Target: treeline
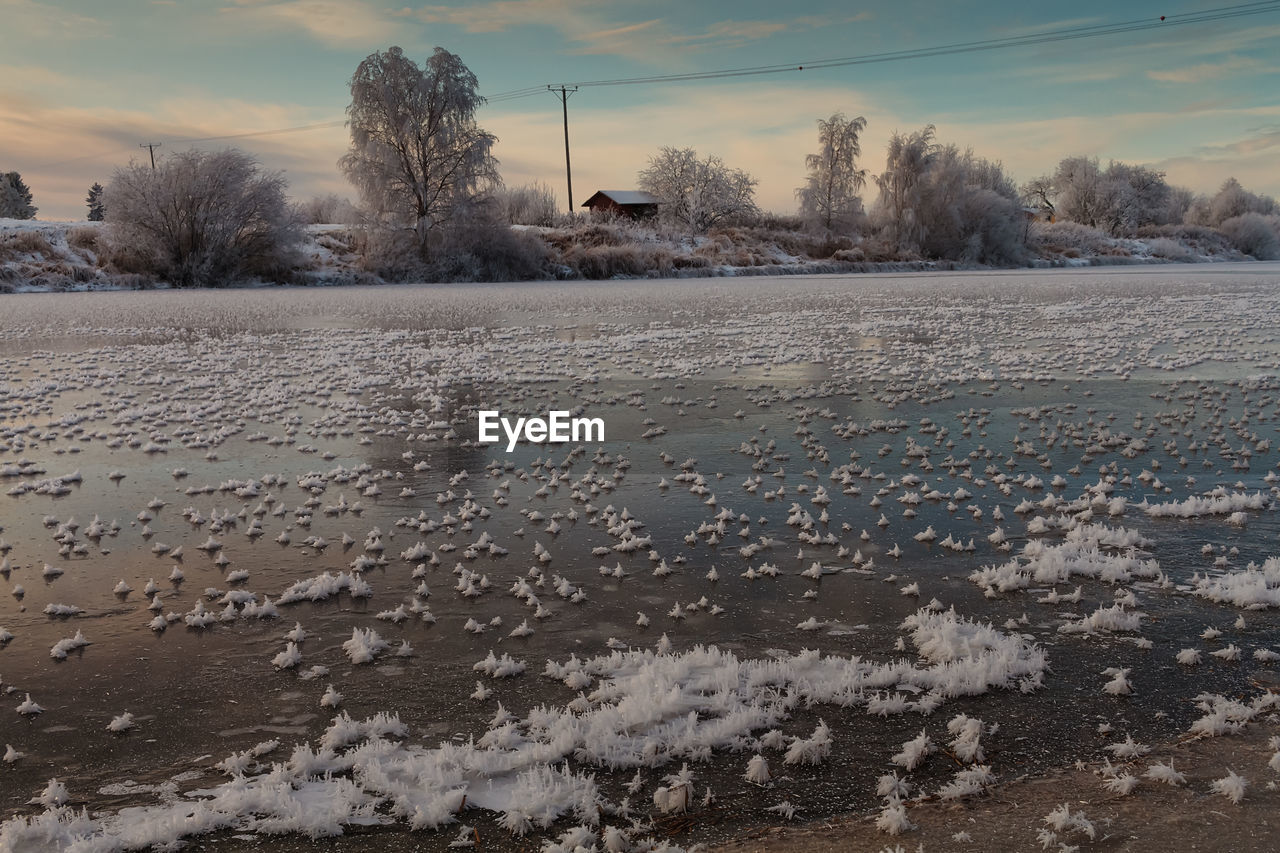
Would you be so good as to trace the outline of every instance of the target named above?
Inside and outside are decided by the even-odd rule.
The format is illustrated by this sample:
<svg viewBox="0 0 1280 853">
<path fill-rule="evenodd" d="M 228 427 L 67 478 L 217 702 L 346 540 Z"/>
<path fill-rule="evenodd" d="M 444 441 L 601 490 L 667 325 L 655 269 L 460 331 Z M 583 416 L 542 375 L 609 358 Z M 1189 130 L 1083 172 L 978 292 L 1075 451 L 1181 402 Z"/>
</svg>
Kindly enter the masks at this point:
<svg viewBox="0 0 1280 853">
<path fill-rule="evenodd" d="M 486 280 L 662 274 L 699 267 L 784 265 L 791 262 L 914 262 L 1014 266 L 1042 259 L 1125 253 L 1124 238 L 1143 238 L 1160 258 L 1188 260 L 1234 252 L 1260 259 L 1280 258 L 1280 211 L 1274 199 L 1250 192 L 1232 178 L 1210 197 L 1167 184 L 1163 173 L 1144 166 L 1079 157 L 1065 158 L 1053 172 L 1019 186 L 999 163 L 938 139 L 934 126 L 892 135 L 879 172 L 864 167 L 861 140 L 867 121 L 837 113 L 818 121 L 817 150 L 806 157 L 794 217 L 762 213 L 755 200 L 756 177 L 691 148 L 663 147 L 636 174 L 636 185 L 658 199 L 656 216 L 646 220 L 589 221 L 560 212 L 547 185 L 504 186 L 492 149 L 497 139 L 477 125 L 476 111 L 482 103 L 476 79 L 456 55 L 439 48 L 420 66 L 395 46 L 362 60 L 350 82 L 350 149 L 337 164 L 358 191 L 359 205 L 333 195 L 291 205 L 284 178 L 241 151 L 181 152 L 116 169 L 106 187 L 94 183 L 86 199 L 89 220 L 105 220 L 106 228 L 77 237 L 104 271 L 138 281 L 159 280 L 178 286 L 217 286 L 248 278 L 278 281 L 307 281 L 301 226 L 312 222 L 346 226 L 341 232 L 317 239 L 319 246 L 363 274 L 385 280 Z M 0 217 L 30 219 L 37 213 L 31 191 L 16 172 L 0 173 Z"/>
</svg>

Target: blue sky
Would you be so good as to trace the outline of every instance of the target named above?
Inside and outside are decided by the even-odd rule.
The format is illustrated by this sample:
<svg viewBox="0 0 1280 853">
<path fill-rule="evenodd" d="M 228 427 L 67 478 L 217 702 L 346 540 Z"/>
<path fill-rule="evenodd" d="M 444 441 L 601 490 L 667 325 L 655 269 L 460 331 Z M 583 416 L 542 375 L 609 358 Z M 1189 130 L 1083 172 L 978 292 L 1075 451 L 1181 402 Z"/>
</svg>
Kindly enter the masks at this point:
<svg viewBox="0 0 1280 853">
<path fill-rule="evenodd" d="M 41 218 L 82 218 L 87 185 L 144 152 L 137 143 L 160 140 L 165 151 L 235 144 L 287 173 L 295 198 L 328 192 L 355 196 L 335 166 L 348 141 L 341 125 L 197 143 L 186 140 L 340 122 L 349 98 L 346 82 L 363 56 L 394 43 L 421 60 L 438 44 L 462 56 L 489 96 L 533 85 L 820 60 L 1194 12 L 1234 2 L 920 2 L 710 2 L 574 0 L 500 0 L 426 3 L 398 0 L 0 0 L 0 170 L 18 169 L 33 189 Z M 628 188 L 647 157 L 661 145 L 690 146 L 756 174 L 762 207 L 789 213 L 816 135 L 815 120 L 838 110 L 868 118 L 862 166 L 878 171 L 889 133 L 935 123 L 940 138 L 1002 161 L 1020 181 L 1051 170 L 1062 156 L 1080 154 L 1145 163 L 1167 171 L 1170 181 L 1208 192 L 1234 174 L 1250 189 L 1280 195 L 1280 9 L 1231 20 L 987 52 L 729 80 L 584 89 L 569 99 L 577 202 L 596 188 Z M 563 146 L 559 101 L 543 94 L 486 105 L 479 121 L 501 139 L 496 151 L 508 184 L 542 180 L 564 195 Z"/>
</svg>

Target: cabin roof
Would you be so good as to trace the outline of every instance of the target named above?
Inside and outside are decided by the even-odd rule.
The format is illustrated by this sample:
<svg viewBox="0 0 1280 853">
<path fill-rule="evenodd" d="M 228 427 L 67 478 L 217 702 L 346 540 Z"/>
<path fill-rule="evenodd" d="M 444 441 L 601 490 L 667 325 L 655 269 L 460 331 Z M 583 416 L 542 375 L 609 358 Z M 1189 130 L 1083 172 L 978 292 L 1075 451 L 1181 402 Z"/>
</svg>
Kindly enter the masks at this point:
<svg viewBox="0 0 1280 853">
<path fill-rule="evenodd" d="M 638 205 L 657 204 L 661 202 L 659 198 L 647 192 L 636 190 L 599 190 L 582 203 L 582 207 L 590 207 L 601 195 L 619 205 Z"/>
</svg>

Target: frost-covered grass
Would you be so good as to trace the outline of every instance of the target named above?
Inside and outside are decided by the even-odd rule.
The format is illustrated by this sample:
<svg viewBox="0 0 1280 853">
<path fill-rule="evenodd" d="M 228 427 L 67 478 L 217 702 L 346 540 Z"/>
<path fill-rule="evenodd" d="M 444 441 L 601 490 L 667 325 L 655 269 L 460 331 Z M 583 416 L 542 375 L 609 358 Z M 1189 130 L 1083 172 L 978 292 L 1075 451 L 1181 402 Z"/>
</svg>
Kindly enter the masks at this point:
<svg viewBox="0 0 1280 853">
<path fill-rule="evenodd" d="M 561 766 L 566 759 L 610 770 L 657 767 L 727 749 L 789 718 L 797 709 L 818 704 L 844 707 L 866 701 L 870 690 L 911 690 L 938 700 L 921 704 L 927 714 L 945 700 L 1041 678 L 1048 660 L 1037 647 L 956 615 L 922 609 L 905 624 L 924 664 L 903 661 L 881 664 L 809 651 L 768 660 L 744 660 L 711 646 L 677 654 L 635 650 L 547 667 L 567 684 L 577 671 L 591 675 L 599 684 L 577 707 L 538 707 L 523 719 L 503 721 L 477 742 L 429 747 L 406 744 L 407 729 L 396 716 L 381 715 L 361 721 L 341 712 L 317 743 L 296 746 L 289 760 L 264 766 L 229 760 L 223 766 L 234 778 L 213 788 L 195 790 L 175 803 L 124 809 L 113 815 L 93 817 L 63 806 L 67 796 L 42 800 L 46 812 L 0 824 L 0 849 L 23 850 L 34 844 L 80 851 L 107 851 L 165 844 L 223 828 L 272 834 L 292 831 L 316 838 L 338 834 L 348 825 L 402 821 L 414 829 L 436 829 L 457 822 L 464 803 L 500 814 L 499 823 L 515 836 L 549 827 L 564 814 L 593 827 L 620 807 L 607 801 L 589 773 L 573 772 Z M 832 732 L 822 721 L 808 738 L 793 738 L 782 763 L 821 765 L 831 750 Z M 966 762 L 981 761 L 982 722 L 959 715 L 951 722 L 952 750 Z M 356 632 L 347 645 L 354 663 L 372 658 L 382 641 L 373 632 Z M 994 777 L 983 767 L 979 777 L 959 779 L 942 792 L 948 799 L 977 792 Z M 113 732 L 132 726 L 131 714 L 112 723 Z M 752 780 L 767 781 L 767 770 L 756 766 Z"/>
<path fill-rule="evenodd" d="M 802 226 L 798 221 L 770 216 L 756 225 L 719 226 L 697 235 L 654 222 L 591 218 L 545 226 L 477 226 L 452 237 L 424 261 L 407 235 L 369 232 L 360 226 L 317 224 L 306 226 L 291 269 L 280 271 L 274 283 L 255 280 L 227 284 L 371 284 L 406 281 L 501 281 L 547 279 L 617 279 L 891 271 L 957 268 L 957 263 L 897 251 L 877 235 L 835 235 Z M 54 291 L 167 287 L 129 247 L 113 241 L 103 223 L 0 220 L 0 291 Z M 1117 238 L 1072 222 L 1034 223 L 1028 232 L 1029 266 L 1070 266 L 1127 263 L 1245 260 L 1251 256 L 1218 230 L 1195 226 L 1149 228 L 1133 238 Z M 1268 259 L 1272 251 L 1253 222 L 1245 247 Z"/>
</svg>

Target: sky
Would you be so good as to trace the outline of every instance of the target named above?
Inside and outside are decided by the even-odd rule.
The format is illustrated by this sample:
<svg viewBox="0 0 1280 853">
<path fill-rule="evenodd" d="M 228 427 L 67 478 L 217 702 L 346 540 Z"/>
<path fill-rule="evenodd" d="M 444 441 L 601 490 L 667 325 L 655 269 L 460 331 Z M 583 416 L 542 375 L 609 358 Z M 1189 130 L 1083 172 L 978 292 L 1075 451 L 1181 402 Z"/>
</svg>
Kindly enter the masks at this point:
<svg viewBox="0 0 1280 853">
<path fill-rule="evenodd" d="M 331 193 L 357 199 L 336 164 L 350 141 L 344 124 L 351 75 L 363 57 L 394 44 L 422 62 L 437 45 L 458 54 L 477 77 L 486 97 L 542 85 L 804 63 L 1138 20 L 1153 22 L 1150 28 L 1093 38 L 901 61 L 692 82 L 583 87 L 568 100 L 575 204 L 597 189 L 634 189 L 636 174 L 661 146 L 690 147 L 754 174 L 761 208 L 791 214 L 807 154 L 817 149 L 816 121 L 837 112 L 867 118 L 860 166 L 881 172 L 889 135 L 935 124 L 938 138 L 1004 164 L 1019 182 L 1051 171 L 1062 157 L 1082 155 L 1146 164 L 1166 172 L 1169 182 L 1209 193 L 1233 175 L 1249 189 L 1280 197 L 1280 1 L 1264 13 L 1181 27 L 1155 25 L 1159 18 L 1239 5 L 1242 0 L 1094 2 L 846 0 L 480 0 L 0 0 L 0 172 L 18 170 L 32 190 L 40 219 L 83 219 L 88 185 L 108 182 L 114 168 L 148 156 L 141 143 L 159 142 L 158 156 L 190 148 L 240 147 L 285 175 L 296 200 Z M 566 200 L 561 101 L 547 91 L 527 97 L 495 100 L 480 109 L 477 122 L 500 139 L 494 151 L 509 186 L 541 180 Z"/>
</svg>

